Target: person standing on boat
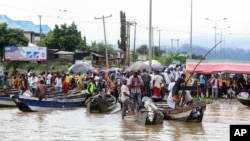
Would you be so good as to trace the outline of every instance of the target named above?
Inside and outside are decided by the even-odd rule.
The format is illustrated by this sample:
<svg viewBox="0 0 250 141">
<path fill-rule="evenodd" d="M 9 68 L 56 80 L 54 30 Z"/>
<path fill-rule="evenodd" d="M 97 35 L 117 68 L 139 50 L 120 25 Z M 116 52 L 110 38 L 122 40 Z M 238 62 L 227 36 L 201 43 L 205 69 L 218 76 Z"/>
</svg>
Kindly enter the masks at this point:
<svg viewBox="0 0 250 141">
<path fill-rule="evenodd" d="M 172 96 L 173 92 L 173 88 L 175 84 L 175 81 L 173 77 L 170 78 L 171 81 L 168 86 L 168 90 L 169 92 L 167 100 L 167 105 L 172 108 L 175 108 L 175 104 L 176 104 L 172 97 L 173 95 Z"/>
<path fill-rule="evenodd" d="M 141 92 L 141 87 L 143 87 L 143 82 L 141 76 L 137 74 L 139 73 L 138 70 L 134 70 L 134 74 L 133 75 L 129 77 L 128 82 L 128 84 L 127 84 L 129 88 L 131 94 L 134 98 L 135 102 L 137 103 L 137 110 L 139 110 L 139 106 L 140 107 L 142 103 L 141 101 L 142 97 Z M 136 105 L 136 104 L 134 105 L 135 107 Z"/>
<path fill-rule="evenodd" d="M 44 98 L 45 98 L 46 92 L 46 86 L 43 80 L 40 80 L 40 84 L 37 85 L 36 93 L 36 97 L 38 97 L 40 101 Z"/>
<path fill-rule="evenodd" d="M 62 78 L 60 74 L 57 74 L 57 77 L 55 79 L 55 88 L 56 92 L 62 92 L 62 82 L 63 84 Z"/>
<path fill-rule="evenodd" d="M 38 79 L 35 74 L 35 72 L 31 73 L 31 76 L 29 77 L 29 81 L 31 88 L 31 92 L 34 97 L 36 95 L 37 83 L 37 79 Z"/>
<path fill-rule="evenodd" d="M 83 90 L 83 84 L 84 78 L 83 80 L 83 75 L 81 75 L 80 71 L 79 74 L 77 76 L 77 89 L 79 90 Z"/>
<path fill-rule="evenodd" d="M 96 87 L 94 78 L 92 77 L 88 84 L 86 91 L 86 93 L 85 104 L 87 108 L 87 113 L 91 113 L 90 112 L 91 98 L 94 94 L 96 91 Z"/>
<path fill-rule="evenodd" d="M 28 83 L 27 79 L 26 79 L 24 74 L 21 75 L 20 88 L 20 95 L 24 95 L 23 94 L 28 88 Z"/>
<path fill-rule="evenodd" d="M 181 89 L 182 87 L 185 83 L 185 79 L 186 75 L 184 74 L 185 73 L 181 74 L 181 78 L 180 76 L 175 83 L 175 84 L 172 89 L 172 97 L 174 101 L 175 101 L 177 105 L 179 105 L 180 99 L 179 93 L 183 92 Z"/>
<path fill-rule="evenodd" d="M 122 118 L 123 120 L 125 115 L 126 117 L 126 111 L 129 109 L 132 114 L 134 114 L 133 103 L 133 101 L 131 99 L 135 98 L 134 97 L 130 95 L 129 89 L 128 88 L 126 84 L 127 84 L 127 79 L 122 79 L 121 94 L 121 101 L 123 106 L 122 107 Z"/>
</svg>

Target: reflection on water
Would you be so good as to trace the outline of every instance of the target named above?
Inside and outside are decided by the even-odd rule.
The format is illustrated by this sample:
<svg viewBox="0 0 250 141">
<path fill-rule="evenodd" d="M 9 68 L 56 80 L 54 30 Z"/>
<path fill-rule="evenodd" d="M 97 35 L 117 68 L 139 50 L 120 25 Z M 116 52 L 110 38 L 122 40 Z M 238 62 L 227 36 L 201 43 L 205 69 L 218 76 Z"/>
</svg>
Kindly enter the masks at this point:
<svg viewBox="0 0 250 141">
<path fill-rule="evenodd" d="M 155 125 L 145 126 L 136 122 L 134 118 L 130 116 L 125 117 L 125 120 L 122 120 L 119 112 L 112 114 L 87 114 L 85 108 L 78 108 L 70 110 L 55 110 L 31 113 L 24 113 L 15 108 L 0 108 L 1 115 L 0 126 L 1 124 L 0 133 L 0 140 L 92 140 L 96 141 L 101 140 L 150 140 L 154 141 L 163 140 L 175 141 L 192 140 L 209 140 L 207 141 L 215 140 L 217 141 L 222 140 L 229 141 L 229 124 L 250 124 L 250 108 L 240 104 L 241 103 L 235 102 L 229 103 L 229 101 L 217 101 L 212 104 L 207 105 L 207 108 L 202 123 L 193 122 L 183 123 L 184 122 L 169 121 L 165 120 L 163 125 Z"/>
</svg>

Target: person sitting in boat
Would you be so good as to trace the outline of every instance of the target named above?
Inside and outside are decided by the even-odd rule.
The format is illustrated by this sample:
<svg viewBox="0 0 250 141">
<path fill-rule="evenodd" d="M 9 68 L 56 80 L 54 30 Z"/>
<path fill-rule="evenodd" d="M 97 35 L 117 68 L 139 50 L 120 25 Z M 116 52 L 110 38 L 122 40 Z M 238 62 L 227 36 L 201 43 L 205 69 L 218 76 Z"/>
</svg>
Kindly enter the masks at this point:
<svg viewBox="0 0 250 141">
<path fill-rule="evenodd" d="M 46 86 L 44 81 L 42 80 L 40 80 L 40 82 L 37 86 L 36 93 L 36 97 L 38 97 L 40 101 L 44 98 L 45 98 L 46 92 Z"/>
<path fill-rule="evenodd" d="M 183 106 L 184 105 L 190 105 L 194 104 L 193 97 L 191 95 L 190 91 L 188 91 L 186 90 L 184 94 Z"/>
</svg>

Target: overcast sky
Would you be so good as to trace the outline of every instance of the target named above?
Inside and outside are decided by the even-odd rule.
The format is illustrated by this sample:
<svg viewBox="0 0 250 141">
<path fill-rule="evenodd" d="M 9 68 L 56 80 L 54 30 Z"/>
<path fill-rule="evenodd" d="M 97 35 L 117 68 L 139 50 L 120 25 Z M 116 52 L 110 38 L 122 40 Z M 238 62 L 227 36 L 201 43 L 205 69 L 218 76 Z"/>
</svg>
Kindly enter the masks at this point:
<svg viewBox="0 0 250 141">
<path fill-rule="evenodd" d="M 128 20 L 137 22 L 136 33 L 136 39 L 141 43 L 148 44 L 148 30 L 147 28 L 149 24 L 149 0 L 0 0 L 0 14 L 4 14 L 13 20 L 27 20 L 32 21 L 36 24 L 39 24 L 39 20 L 38 15 L 42 15 L 42 24 L 49 25 L 52 30 L 55 24 L 62 24 L 66 22 L 68 24 L 75 22 L 82 34 L 82 35 L 87 37 L 87 42 L 96 41 L 104 41 L 104 36 L 102 20 L 93 18 L 95 17 L 99 18 L 99 17 L 112 15 L 113 16 L 105 19 L 107 42 L 113 44 L 117 44 L 117 41 L 120 37 L 120 11 L 124 11 Z M 222 32 L 224 37 L 227 36 L 240 38 L 241 37 L 250 37 L 250 17 L 247 15 L 250 13 L 249 0 L 193 0 L 193 44 L 196 44 L 196 39 L 203 37 L 207 39 L 205 47 L 214 45 L 215 29 L 214 31 L 215 21 L 225 18 L 228 19 L 217 22 L 217 32 L 220 33 Z M 189 43 L 191 22 L 191 0 L 152 0 L 152 26 L 156 28 L 153 30 L 154 36 L 154 42 L 157 46 L 159 39 L 159 29 L 161 30 L 160 34 L 162 45 L 168 46 L 170 43 L 170 39 L 180 39 L 180 46 L 184 43 Z M 131 44 L 133 44 L 134 32 L 134 28 L 132 25 L 131 30 Z M 235 45 L 243 43 L 234 42 Z M 214 21 L 205 20 L 207 18 Z M 203 46 L 201 42 L 199 45 Z M 217 35 L 219 40 L 219 35 Z"/>
</svg>

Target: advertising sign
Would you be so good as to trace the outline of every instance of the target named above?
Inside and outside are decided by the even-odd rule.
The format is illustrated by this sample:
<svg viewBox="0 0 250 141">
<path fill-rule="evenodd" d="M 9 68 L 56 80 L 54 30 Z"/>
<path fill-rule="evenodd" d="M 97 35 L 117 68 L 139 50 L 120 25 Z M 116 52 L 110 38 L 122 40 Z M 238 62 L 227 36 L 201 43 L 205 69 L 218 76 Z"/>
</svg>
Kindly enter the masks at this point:
<svg viewBox="0 0 250 141">
<path fill-rule="evenodd" d="M 11 46 L 7 46 L 6 48 L 5 46 L 4 56 L 4 60 L 7 61 L 41 61 L 43 62 L 47 60 L 47 47 L 21 47 Z"/>
</svg>

